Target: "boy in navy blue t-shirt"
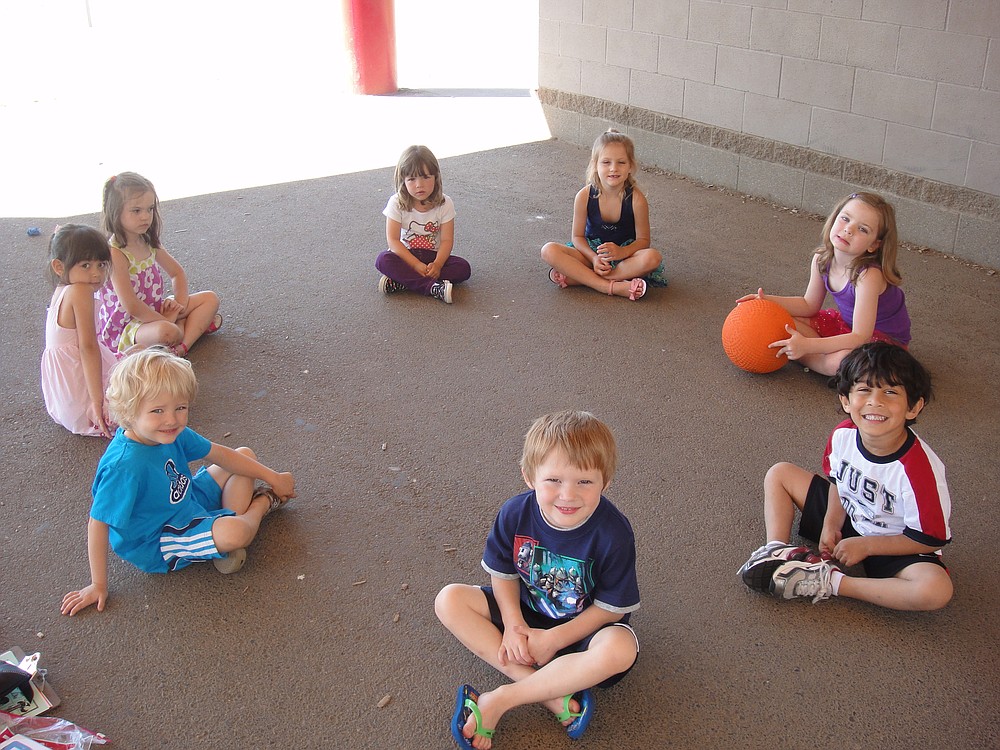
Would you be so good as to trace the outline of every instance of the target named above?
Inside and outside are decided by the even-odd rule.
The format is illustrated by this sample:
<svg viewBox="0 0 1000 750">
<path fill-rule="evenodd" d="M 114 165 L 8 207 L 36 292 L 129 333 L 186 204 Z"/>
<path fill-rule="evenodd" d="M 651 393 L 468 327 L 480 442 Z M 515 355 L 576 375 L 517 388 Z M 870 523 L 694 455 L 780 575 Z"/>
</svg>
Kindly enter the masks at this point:
<svg viewBox="0 0 1000 750">
<path fill-rule="evenodd" d="M 489 750 L 494 726 L 509 709 L 529 703 L 541 703 L 551 710 L 573 739 L 582 735 L 593 714 L 592 686 L 611 687 L 633 667 L 638 655 L 638 640 L 627 619 L 640 605 L 636 576 L 634 535 L 626 517 L 602 494 L 615 474 L 616 446 L 609 429 L 590 413 L 567 411 L 538 418 L 527 434 L 520 467 L 529 491 L 508 500 L 501 508 L 486 543 L 481 566 L 490 574 L 491 586 L 448 585 L 438 594 L 434 608 L 439 619 L 466 647 L 514 681 L 482 695 L 468 685 L 459 687 L 451 732 L 460 746 Z"/>
</svg>

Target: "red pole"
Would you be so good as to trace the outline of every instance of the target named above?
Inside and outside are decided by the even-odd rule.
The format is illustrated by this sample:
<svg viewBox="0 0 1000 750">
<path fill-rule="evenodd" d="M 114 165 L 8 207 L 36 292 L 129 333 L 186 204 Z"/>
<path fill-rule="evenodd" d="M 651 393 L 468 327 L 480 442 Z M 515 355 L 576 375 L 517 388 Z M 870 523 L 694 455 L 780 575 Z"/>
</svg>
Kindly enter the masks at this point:
<svg viewBox="0 0 1000 750">
<path fill-rule="evenodd" d="M 369 95 L 393 93 L 397 91 L 396 54 L 393 0 L 343 0 L 345 38 L 352 75 L 354 93 Z"/>
</svg>

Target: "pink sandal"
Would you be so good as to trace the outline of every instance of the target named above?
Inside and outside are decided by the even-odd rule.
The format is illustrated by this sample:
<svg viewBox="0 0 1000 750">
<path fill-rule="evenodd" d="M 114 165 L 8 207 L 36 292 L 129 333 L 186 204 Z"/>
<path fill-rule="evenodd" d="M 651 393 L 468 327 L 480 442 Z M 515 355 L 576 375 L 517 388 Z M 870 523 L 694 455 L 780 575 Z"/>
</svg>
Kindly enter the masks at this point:
<svg viewBox="0 0 1000 750">
<path fill-rule="evenodd" d="M 641 278 L 634 278 L 629 283 L 629 299 L 635 301 L 643 297 L 647 290 L 647 285 L 645 279 Z"/>
<path fill-rule="evenodd" d="M 568 280 L 565 275 L 552 268 L 550 270 L 548 275 L 549 279 L 552 283 L 557 285 L 561 288 L 568 288 Z"/>
<path fill-rule="evenodd" d="M 216 313 L 210 325 L 205 331 L 206 334 L 210 334 L 214 333 L 219 330 L 222 326 L 223 322 L 223 317 L 220 313 Z"/>
<path fill-rule="evenodd" d="M 630 300 L 635 301 L 643 297 L 647 290 L 647 286 L 646 281 L 642 278 L 637 278 L 627 281 L 621 280 L 629 285 L 629 292 L 628 297 Z M 614 296 L 614 285 L 617 281 L 610 281 L 609 285 L 608 296 Z"/>
</svg>

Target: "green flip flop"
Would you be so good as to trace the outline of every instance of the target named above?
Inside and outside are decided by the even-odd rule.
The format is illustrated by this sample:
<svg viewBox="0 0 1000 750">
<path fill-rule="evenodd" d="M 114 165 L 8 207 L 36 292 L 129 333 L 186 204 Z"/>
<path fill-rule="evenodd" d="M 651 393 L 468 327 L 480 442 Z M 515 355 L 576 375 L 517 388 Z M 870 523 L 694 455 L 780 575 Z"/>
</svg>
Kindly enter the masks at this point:
<svg viewBox="0 0 1000 750">
<path fill-rule="evenodd" d="M 588 727 L 593 713 L 593 702 L 590 690 L 584 690 L 579 693 L 563 697 L 563 711 L 555 716 L 560 723 L 572 718 L 573 722 L 565 726 L 567 733 L 571 739 L 578 739 Z M 573 697 L 577 697 L 580 708 L 579 712 L 570 711 L 570 702 Z"/>
<path fill-rule="evenodd" d="M 465 737 L 462 731 L 470 713 L 476 718 L 476 728 L 474 735 L 489 739 L 493 737 L 495 730 L 482 727 L 482 716 L 477 704 L 479 693 L 468 684 L 459 687 L 456 698 L 456 707 L 451 726 L 453 737 L 460 747 L 472 748 L 473 746 L 470 738 Z"/>
</svg>

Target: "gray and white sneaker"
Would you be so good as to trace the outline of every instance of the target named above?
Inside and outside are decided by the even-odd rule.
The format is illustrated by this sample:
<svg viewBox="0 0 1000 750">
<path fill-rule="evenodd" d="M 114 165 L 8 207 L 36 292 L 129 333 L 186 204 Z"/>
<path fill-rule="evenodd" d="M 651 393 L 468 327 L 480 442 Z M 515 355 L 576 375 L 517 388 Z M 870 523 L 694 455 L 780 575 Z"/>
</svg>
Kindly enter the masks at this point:
<svg viewBox="0 0 1000 750">
<path fill-rule="evenodd" d="M 737 573 L 748 587 L 757 591 L 764 592 L 769 591 L 773 574 L 781 565 L 791 560 L 806 560 L 817 561 L 821 559 L 808 547 L 794 545 L 777 541 L 772 541 L 757 549 L 740 568 Z"/>
<path fill-rule="evenodd" d="M 445 280 L 443 281 L 435 282 L 431 288 L 431 296 L 447 304 L 452 304 L 452 292 L 453 286 L 452 282 Z"/>
<path fill-rule="evenodd" d="M 268 508 L 265 512 L 265 516 L 282 507 L 288 502 L 288 498 L 283 499 L 278 496 L 269 485 L 261 483 L 255 489 L 251 498 L 254 499 L 259 496 L 265 496 L 269 503 Z"/>
<path fill-rule="evenodd" d="M 244 547 L 230 552 L 224 557 L 220 558 L 214 558 L 212 562 L 220 574 L 226 575 L 234 573 L 240 570 L 243 566 L 247 557 L 247 551 Z"/>
<path fill-rule="evenodd" d="M 388 295 L 400 292 L 405 291 L 406 287 L 399 283 L 391 279 L 385 275 L 381 275 L 378 284 L 378 291 L 384 295 Z"/>
<path fill-rule="evenodd" d="M 811 598 L 814 604 L 830 597 L 833 593 L 831 577 L 835 567 L 826 561 L 812 562 L 790 561 L 780 566 L 774 573 L 769 590 L 776 598 L 784 600 L 800 597 Z"/>
</svg>

